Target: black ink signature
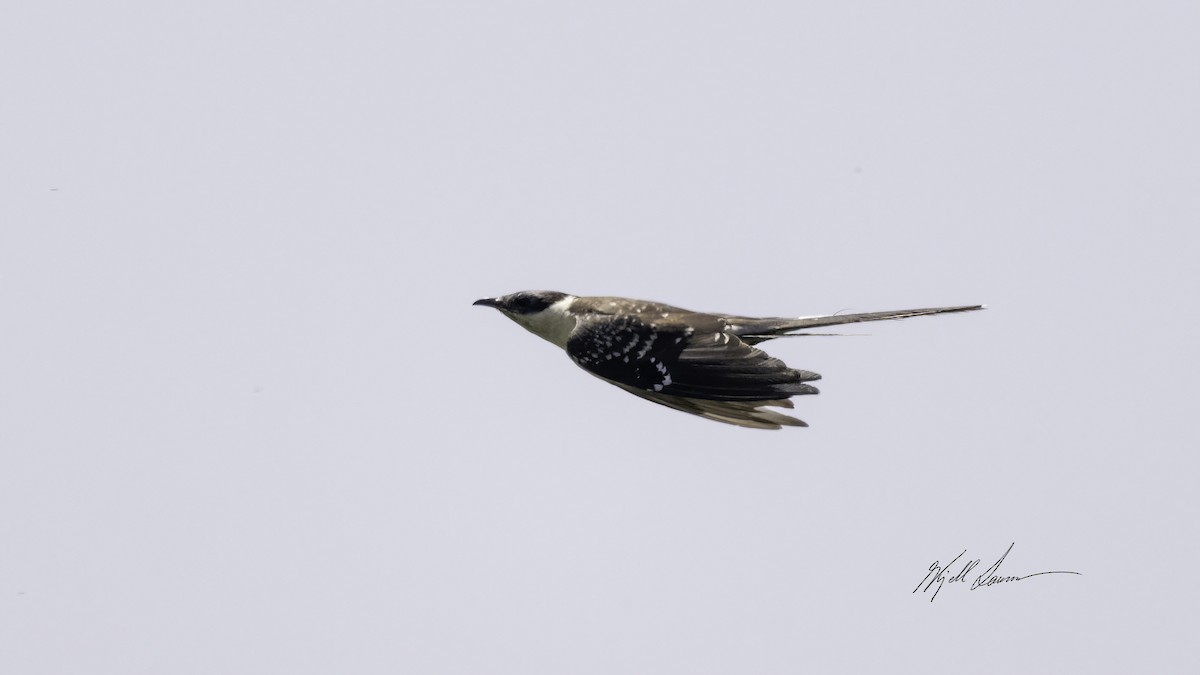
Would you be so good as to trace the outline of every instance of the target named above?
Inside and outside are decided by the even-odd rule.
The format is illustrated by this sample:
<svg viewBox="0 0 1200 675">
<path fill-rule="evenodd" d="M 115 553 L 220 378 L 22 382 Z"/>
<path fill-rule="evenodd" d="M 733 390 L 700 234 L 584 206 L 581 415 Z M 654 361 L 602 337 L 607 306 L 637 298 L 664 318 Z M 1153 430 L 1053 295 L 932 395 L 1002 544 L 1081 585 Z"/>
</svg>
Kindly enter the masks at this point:
<svg viewBox="0 0 1200 675">
<path fill-rule="evenodd" d="M 946 577 L 951 567 L 965 555 L 966 549 L 945 565 L 941 565 L 939 561 L 935 561 L 930 566 L 927 574 L 912 592 L 927 592 L 937 584 L 930 602 L 932 602 L 945 584 L 965 583 L 968 574 L 980 564 L 979 559 L 966 562 L 962 568 L 952 576 Z M 999 574 L 999 568 L 1013 548 L 1015 541 L 994 564 L 974 579 L 969 588 L 973 590 L 998 584 L 1023 580 L 1035 576 L 1051 574 L 1080 574 L 1072 571 L 1051 571 L 1039 572 L 1018 576 L 1003 576 Z"/>
</svg>

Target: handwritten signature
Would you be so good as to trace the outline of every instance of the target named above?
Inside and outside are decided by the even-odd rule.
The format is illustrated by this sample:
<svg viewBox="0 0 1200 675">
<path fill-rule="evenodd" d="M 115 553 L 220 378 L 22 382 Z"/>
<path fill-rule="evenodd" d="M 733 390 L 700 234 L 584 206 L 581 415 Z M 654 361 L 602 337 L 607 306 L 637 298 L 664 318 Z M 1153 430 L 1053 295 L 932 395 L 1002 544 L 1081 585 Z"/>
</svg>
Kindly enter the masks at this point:
<svg viewBox="0 0 1200 675">
<path fill-rule="evenodd" d="M 930 601 L 932 602 L 945 584 L 966 583 L 969 574 L 982 562 L 978 559 L 967 561 L 958 572 L 948 577 L 951 568 L 966 554 L 965 550 L 945 565 L 941 565 L 939 561 L 935 561 L 930 566 L 928 572 L 912 593 L 920 591 L 927 592 L 937 584 Z M 1019 581 L 1036 576 L 1052 574 L 1080 574 L 1072 571 L 1051 571 L 1039 572 L 1018 576 L 1004 576 L 999 574 L 999 568 L 1013 548 L 1015 541 L 997 561 L 974 579 L 969 588 L 971 591 L 998 584 Z"/>
</svg>

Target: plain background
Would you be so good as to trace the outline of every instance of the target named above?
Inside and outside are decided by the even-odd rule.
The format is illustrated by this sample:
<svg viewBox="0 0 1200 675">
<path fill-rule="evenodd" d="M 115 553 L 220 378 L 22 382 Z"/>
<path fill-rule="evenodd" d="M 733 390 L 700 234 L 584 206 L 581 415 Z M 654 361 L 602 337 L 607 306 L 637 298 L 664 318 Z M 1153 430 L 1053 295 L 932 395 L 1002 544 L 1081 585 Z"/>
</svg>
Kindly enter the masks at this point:
<svg viewBox="0 0 1200 675">
<path fill-rule="evenodd" d="M 0 26 L 0 665 L 5 674 L 445 673 L 1196 672 L 1197 555 L 1196 304 L 1200 200 L 1200 6 L 1193 2 L 826 3 L 564 2 L 48 2 L 10 5 Z M 528 288 L 649 298 L 699 310 L 796 315 L 986 302 L 987 312 L 863 326 L 870 337 L 812 338 L 768 345 L 791 365 L 823 373 L 822 395 L 796 401 L 811 428 L 764 432 L 719 425 L 646 403 L 579 371 L 564 355 L 472 300 Z M 1077 570 L 981 590 L 945 587 L 934 603 L 913 590 L 930 564 L 964 552 L 988 565 L 1015 541 L 1002 571 Z"/>
</svg>

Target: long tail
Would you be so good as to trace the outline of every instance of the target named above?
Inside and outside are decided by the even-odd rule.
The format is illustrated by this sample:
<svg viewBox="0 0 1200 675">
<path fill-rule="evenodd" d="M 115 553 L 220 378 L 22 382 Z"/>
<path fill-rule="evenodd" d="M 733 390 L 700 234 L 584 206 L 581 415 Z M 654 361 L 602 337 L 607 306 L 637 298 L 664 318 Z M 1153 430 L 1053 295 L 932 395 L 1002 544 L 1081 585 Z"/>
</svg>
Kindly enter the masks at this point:
<svg viewBox="0 0 1200 675">
<path fill-rule="evenodd" d="M 938 314 L 972 311 L 984 309 L 985 305 L 975 305 L 874 312 L 794 318 L 730 318 L 735 333 L 749 344 L 777 337 L 806 335 L 795 331 L 841 324 L 900 319 Z"/>
</svg>

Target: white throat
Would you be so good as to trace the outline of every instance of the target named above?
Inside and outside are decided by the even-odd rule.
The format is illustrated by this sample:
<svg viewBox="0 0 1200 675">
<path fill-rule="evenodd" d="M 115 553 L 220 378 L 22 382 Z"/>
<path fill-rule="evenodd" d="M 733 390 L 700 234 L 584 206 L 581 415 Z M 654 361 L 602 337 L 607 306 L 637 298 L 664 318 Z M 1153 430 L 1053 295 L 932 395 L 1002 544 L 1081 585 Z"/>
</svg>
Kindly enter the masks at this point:
<svg viewBox="0 0 1200 675">
<path fill-rule="evenodd" d="M 560 347 L 565 349 L 568 337 L 575 327 L 577 322 L 576 317 L 568 312 L 571 305 L 577 297 L 569 295 L 536 314 L 507 314 L 512 320 L 536 335 Z"/>
</svg>

